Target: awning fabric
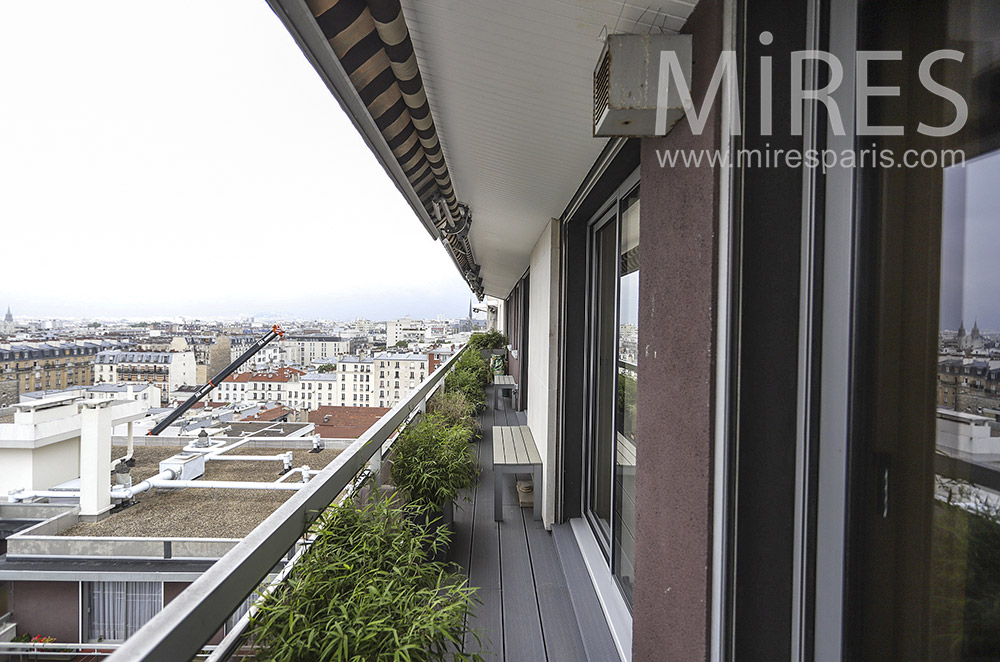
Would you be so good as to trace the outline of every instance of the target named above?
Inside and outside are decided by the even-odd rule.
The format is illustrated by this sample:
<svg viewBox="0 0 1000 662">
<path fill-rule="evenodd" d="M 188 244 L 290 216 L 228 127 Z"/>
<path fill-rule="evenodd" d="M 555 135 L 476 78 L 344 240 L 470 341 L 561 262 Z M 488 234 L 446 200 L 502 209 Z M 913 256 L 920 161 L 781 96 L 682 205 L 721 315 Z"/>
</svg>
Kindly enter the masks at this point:
<svg viewBox="0 0 1000 662">
<path fill-rule="evenodd" d="M 418 198 L 439 231 L 473 291 L 481 298 L 484 289 L 467 235 L 471 213 L 457 198 L 428 102 L 410 37 L 398 0 L 306 0 L 309 8 Z M 455 224 L 449 224 L 445 215 L 434 208 L 438 200 L 442 201 Z"/>
</svg>

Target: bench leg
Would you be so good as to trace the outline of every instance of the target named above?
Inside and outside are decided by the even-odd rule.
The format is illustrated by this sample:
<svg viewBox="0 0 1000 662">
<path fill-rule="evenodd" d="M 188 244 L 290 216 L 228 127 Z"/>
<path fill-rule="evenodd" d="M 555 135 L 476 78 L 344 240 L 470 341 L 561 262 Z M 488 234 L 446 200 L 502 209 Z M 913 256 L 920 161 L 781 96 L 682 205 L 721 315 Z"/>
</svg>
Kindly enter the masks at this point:
<svg viewBox="0 0 1000 662">
<path fill-rule="evenodd" d="M 495 521 L 499 522 L 503 520 L 502 507 L 502 479 L 505 474 L 501 471 L 495 471 L 494 476 L 494 507 Z"/>
<path fill-rule="evenodd" d="M 540 464 L 534 468 L 533 475 L 533 514 L 534 520 L 542 520 L 542 469 Z"/>
</svg>

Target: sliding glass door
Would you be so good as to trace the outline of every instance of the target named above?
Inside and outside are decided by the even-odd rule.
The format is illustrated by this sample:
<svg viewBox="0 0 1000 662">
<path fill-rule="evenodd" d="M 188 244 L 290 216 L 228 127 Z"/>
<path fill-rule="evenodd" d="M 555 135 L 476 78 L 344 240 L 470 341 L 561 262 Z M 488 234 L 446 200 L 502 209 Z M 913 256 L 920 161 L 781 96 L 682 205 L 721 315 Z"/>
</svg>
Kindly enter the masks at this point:
<svg viewBox="0 0 1000 662">
<path fill-rule="evenodd" d="M 585 512 L 627 603 L 631 603 L 634 575 L 635 474 L 637 451 L 636 434 L 638 371 L 639 213 L 638 186 L 633 184 L 629 189 L 622 188 L 590 225 L 590 276 L 589 383 L 588 450 L 586 468 Z"/>
<path fill-rule="evenodd" d="M 866 307 L 859 315 L 878 321 L 861 337 L 855 392 L 856 410 L 863 413 L 852 441 L 851 583 L 848 594 L 848 652 L 853 659 L 1000 660 L 1000 306 L 997 249 L 1000 237 L 1000 4 L 980 0 L 925 3 L 887 0 L 862 13 L 862 47 L 875 51 L 902 53 L 902 61 L 873 66 L 872 78 L 902 90 L 899 100 L 872 106 L 873 125 L 906 127 L 905 133 L 879 138 L 876 146 L 904 160 L 904 166 L 861 171 L 861 226 L 873 229 L 866 286 L 859 299 Z M 940 89 L 952 91 L 952 100 L 924 88 L 925 68 Z M 922 126 L 955 128 L 939 135 L 913 129 Z"/>
</svg>

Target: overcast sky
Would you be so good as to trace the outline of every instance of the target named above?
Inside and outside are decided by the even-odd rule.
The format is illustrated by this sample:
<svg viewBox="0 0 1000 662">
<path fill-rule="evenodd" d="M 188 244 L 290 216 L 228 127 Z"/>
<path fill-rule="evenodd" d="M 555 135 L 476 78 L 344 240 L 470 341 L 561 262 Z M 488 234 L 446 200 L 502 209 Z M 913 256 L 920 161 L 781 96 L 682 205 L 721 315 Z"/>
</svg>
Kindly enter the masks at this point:
<svg viewBox="0 0 1000 662">
<path fill-rule="evenodd" d="M 966 163 L 965 168 L 954 166 L 945 171 L 944 218 L 942 240 L 941 328 L 955 330 L 963 320 L 969 332 L 977 319 L 981 330 L 1000 330 L 1000 258 L 997 253 L 1000 246 L 1000 223 L 996 222 L 1000 214 L 1000 153 L 995 152 Z"/>
<path fill-rule="evenodd" d="M 431 239 L 264 0 L 172 0 L 166 3 L 61 1 L 0 4 L 0 222 L 3 232 L 0 314 L 9 303 L 16 315 L 57 317 L 234 316 L 272 312 L 295 317 L 331 318 L 465 315 L 471 295 L 441 244 Z"/>
</svg>

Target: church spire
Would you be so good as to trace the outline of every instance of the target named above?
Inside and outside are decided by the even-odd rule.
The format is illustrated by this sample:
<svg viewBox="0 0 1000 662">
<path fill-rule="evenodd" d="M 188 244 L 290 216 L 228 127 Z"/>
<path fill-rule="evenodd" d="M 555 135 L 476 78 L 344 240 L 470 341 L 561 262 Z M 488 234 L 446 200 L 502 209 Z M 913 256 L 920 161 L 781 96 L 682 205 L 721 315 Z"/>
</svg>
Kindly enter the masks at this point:
<svg viewBox="0 0 1000 662">
<path fill-rule="evenodd" d="M 11 310 L 9 304 L 7 310 L 4 320 L 4 321 L 8 323 L 13 322 L 13 318 Z"/>
</svg>

